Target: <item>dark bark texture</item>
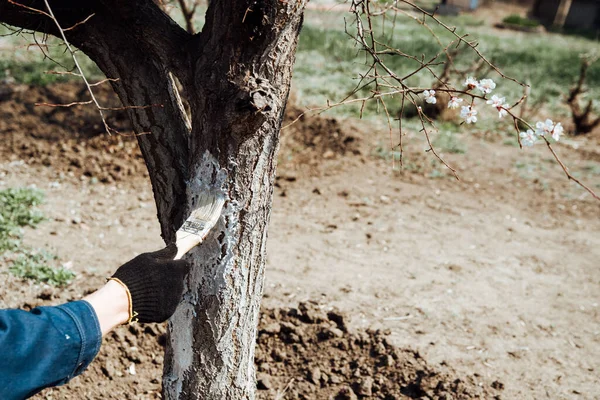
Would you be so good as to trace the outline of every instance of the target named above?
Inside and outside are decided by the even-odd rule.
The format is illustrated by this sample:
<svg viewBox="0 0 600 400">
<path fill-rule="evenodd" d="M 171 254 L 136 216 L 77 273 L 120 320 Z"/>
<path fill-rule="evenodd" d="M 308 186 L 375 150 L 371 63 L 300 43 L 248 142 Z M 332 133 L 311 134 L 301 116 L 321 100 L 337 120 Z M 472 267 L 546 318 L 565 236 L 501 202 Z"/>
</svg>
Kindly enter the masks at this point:
<svg viewBox="0 0 600 400">
<path fill-rule="evenodd" d="M 193 270 L 187 280 L 187 293 L 169 325 L 170 337 L 166 352 L 163 391 L 166 399 L 254 399 L 254 346 L 264 274 L 266 236 L 271 207 L 279 132 L 289 90 L 297 40 L 306 0 L 211 0 L 202 32 L 192 35 L 178 25 L 151 0 L 111 1 L 90 1 L 56 0 L 49 3 L 61 26 L 66 29 L 94 14 L 88 21 L 66 32 L 67 39 L 90 57 L 109 78 L 118 78 L 113 85 L 124 106 L 153 106 L 128 109 L 152 182 L 162 234 L 166 242 L 173 241 L 175 232 L 193 208 L 195 196 L 203 190 L 220 191 L 227 200 L 221 219 L 204 243 L 192 252 Z M 0 21 L 15 26 L 59 36 L 56 26 L 49 18 L 26 7 L 47 11 L 42 0 L 0 0 Z M 187 115 L 179 99 L 179 84 L 192 111 Z"/>
</svg>

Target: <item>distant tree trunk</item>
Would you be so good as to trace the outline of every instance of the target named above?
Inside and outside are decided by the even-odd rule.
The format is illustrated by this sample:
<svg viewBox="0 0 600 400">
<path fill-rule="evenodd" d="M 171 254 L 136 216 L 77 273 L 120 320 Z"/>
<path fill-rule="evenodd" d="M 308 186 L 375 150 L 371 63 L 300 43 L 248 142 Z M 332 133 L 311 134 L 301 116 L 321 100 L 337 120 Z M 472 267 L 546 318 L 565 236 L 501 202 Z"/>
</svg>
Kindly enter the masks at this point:
<svg viewBox="0 0 600 400">
<path fill-rule="evenodd" d="M 69 27 L 95 13 L 89 21 L 67 32 L 67 38 L 95 61 L 107 77 L 120 79 L 111 84 L 125 106 L 155 106 L 144 108 L 127 108 L 151 177 L 163 239 L 169 242 L 192 208 L 195 196 L 203 190 L 221 191 L 227 198 L 221 219 L 207 240 L 191 254 L 194 267 L 188 279 L 188 288 L 182 304 L 170 322 L 163 381 L 163 396 L 168 399 L 254 399 L 254 348 L 264 274 L 267 227 L 270 214 L 280 126 L 289 91 L 297 39 L 301 25 L 305 0 L 256 0 L 211 2 L 202 32 L 193 36 L 177 25 L 151 0 L 78 2 L 62 0 L 50 3 L 62 27 Z M 0 22 L 57 35 L 56 27 L 49 18 L 4 0 L 0 0 Z M 192 115 L 186 115 L 176 87 L 183 86 Z M 21 0 L 20 4 L 45 11 L 43 1 Z"/>
<path fill-rule="evenodd" d="M 573 0 L 561 0 L 554 19 L 553 25 L 557 26 L 562 28 L 563 27 L 565 23 L 571 7 Z"/>
</svg>

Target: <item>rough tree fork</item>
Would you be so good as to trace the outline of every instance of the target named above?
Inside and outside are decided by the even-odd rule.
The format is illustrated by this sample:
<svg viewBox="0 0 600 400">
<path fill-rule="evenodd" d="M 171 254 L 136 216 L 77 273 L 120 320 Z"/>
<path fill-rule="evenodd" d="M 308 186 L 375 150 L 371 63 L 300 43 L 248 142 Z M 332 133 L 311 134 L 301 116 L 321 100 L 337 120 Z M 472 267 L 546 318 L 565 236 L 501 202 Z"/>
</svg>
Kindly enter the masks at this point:
<svg viewBox="0 0 600 400">
<path fill-rule="evenodd" d="M 175 231 L 186 217 L 198 190 L 222 190 L 227 198 L 222 218 L 204 245 L 192 253 L 194 268 L 188 279 L 189 290 L 169 326 L 170 337 L 167 346 L 163 384 L 164 398 L 243 399 L 254 397 L 254 346 L 263 281 L 267 227 L 270 214 L 279 130 L 289 90 L 297 40 L 306 0 L 211 0 L 202 32 L 195 35 L 188 34 L 150 0 L 116 1 L 56 1 L 49 4 L 61 27 L 71 27 L 93 15 L 89 20 L 65 32 L 67 39 L 91 58 L 109 78 L 118 78 L 112 84 L 132 121 L 151 178 L 163 239 L 173 241 Z M 47 11 L 42 0 L 0 0 L 0 21 L 15 26 L 60 36 L 57 26 L 49 17 L 32 9 Z M 182 108 L 175 82 L 180 83 L 191 110 L 190 117 Z M 160 107 L 132 108 L 154 104 Z"/>
</svg>

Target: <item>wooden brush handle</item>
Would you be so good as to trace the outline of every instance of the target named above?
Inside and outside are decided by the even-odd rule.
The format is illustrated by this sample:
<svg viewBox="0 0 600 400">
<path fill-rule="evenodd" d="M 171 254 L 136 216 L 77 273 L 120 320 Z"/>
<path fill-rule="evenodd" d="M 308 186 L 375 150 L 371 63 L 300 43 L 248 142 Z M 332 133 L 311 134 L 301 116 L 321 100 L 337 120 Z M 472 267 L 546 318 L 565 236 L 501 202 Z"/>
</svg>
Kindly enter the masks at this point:
<svg viewBox="0 0 600 400">
<path fill-rule="evenodd" d="M 176 260 L 180 259 L 190 250 L 201 242 L 203 238 L 199 236 L 185 232 L 179 231 L 177 233 L 177 238 L 176 242 L 177 248 L 177 253 L 174 259 Z"/>
</svg>

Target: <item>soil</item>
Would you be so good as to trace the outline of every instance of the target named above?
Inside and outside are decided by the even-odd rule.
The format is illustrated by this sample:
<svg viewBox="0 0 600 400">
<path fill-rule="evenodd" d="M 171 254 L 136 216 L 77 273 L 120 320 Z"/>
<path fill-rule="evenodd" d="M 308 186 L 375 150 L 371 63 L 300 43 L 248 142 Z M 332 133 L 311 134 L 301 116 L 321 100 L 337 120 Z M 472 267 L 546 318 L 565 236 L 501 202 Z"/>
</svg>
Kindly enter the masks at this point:
<svg viewBox="0 0 600 400">
<path fill-rule="evenodd" d="M 133 137 L 129 121 L 124 111 L 112 111 L 108 116 L 107 121 L 111 128 L 118 130 L 122 134 L 103 135 L 103 126 L 97 111 L 88 105 L 69 107 L 36 106 L 36 104 L 66 104 L 79 101 L 85 101 L 87 93 L 81 85 L 73 83 L 63 83 L 45 87 L 36 87 L 34 91 L 24 85 L 0 87 L 0 135 L 4 142 L 1 150 L 11 159 L 23 160 L 30 164 L 48 166 L 67 174 L 92 177 L 104 183 L 118 181 L 133 175 L 142 175 L 147 174 L 140 151 Z M 106 107 L 119 107 L 118 100 L 112 91 L 105 87 L 99 87 L 98 96 Z"/>
<path fill-rule="evenodd" d="M 459 171 L 459 182 L 428 154 L 419 132 L 409 132 L 404 140 L 407 157 L 403 171 L 394 170 L 387 151 L 388 134 L 382 124 L 306 115 L 282 132 L 277 184 L 269 233 L 267 277 L 255 359 L 260 399 L 471 399 L 597 399 L 600 392 L 600 315 L 599 310 L 600 204 L 579 187 L 568 182 L 543 145 L 524 152 L 506 143 L 511 137 L 495 132 L 456 134 L 466 153 L 437 149 Z M 0 188 L 35 185 L 47 194 L 42 210 L 48 219 L 36 229 L 25 229 L 25 244 L 48 248 L 77 273 L 75 280 L 63 289 L 21 280 L 7 273 L 7 262 L 0 262 L 0 307 L 32 308 L 80 298 L 103 284 L 104 278 L 132 256 L 162 246 L 152 193 L 135 140 L 123 115 L 116 111 L 109 122 L 123 134 L 108 136 L 103 131 L 93 108 L 39 108 L 33 102 L 62 103 L 79 99 L 80 85 L 65 83 L 42 88 L 0 86 Z M 63 387 L 44 390 L 36 399 L 159 399 L 165 325 L 148 324 L 120 327 L 104 339 L 100 354 L 85 373 Z M 600 140 L 597 135 L 565 139 L 556 150 L 577 176 L 593 188 L 600 188 Z M 295 120 L 301 111 L 289 106 L 284 124 Z M 104 105 L 116 100 L 108 90 L 100 95 Z"/>
<path fill-rule="evenodd" d="M 417 351 L 397 348 L 388 341 L 389 330 L 363 330 L 353 333 L 349 332 L 347 324 L 348 316 L 336 310 L 326 311 L 318 303 L 302 302 L 297 307 L 263 311 L 259 327 L 258 347 L 255 358 L 258 370 L 257 379 L 262 398 L 280 398 L 283 394 L 290 399 L 307 399 L 328 398 L 338 400 L 364 398 L 374 398 L 390 400 L 404 398 L 422 399 L 483 398 L 492 398 L 501 392 L 502 384 L 496 381 L 487 386 L 478 386 L 476 377 L 467 377 L 465 381 L 448 372 L 441 372 L 429 366 Z"/>
</svg>

